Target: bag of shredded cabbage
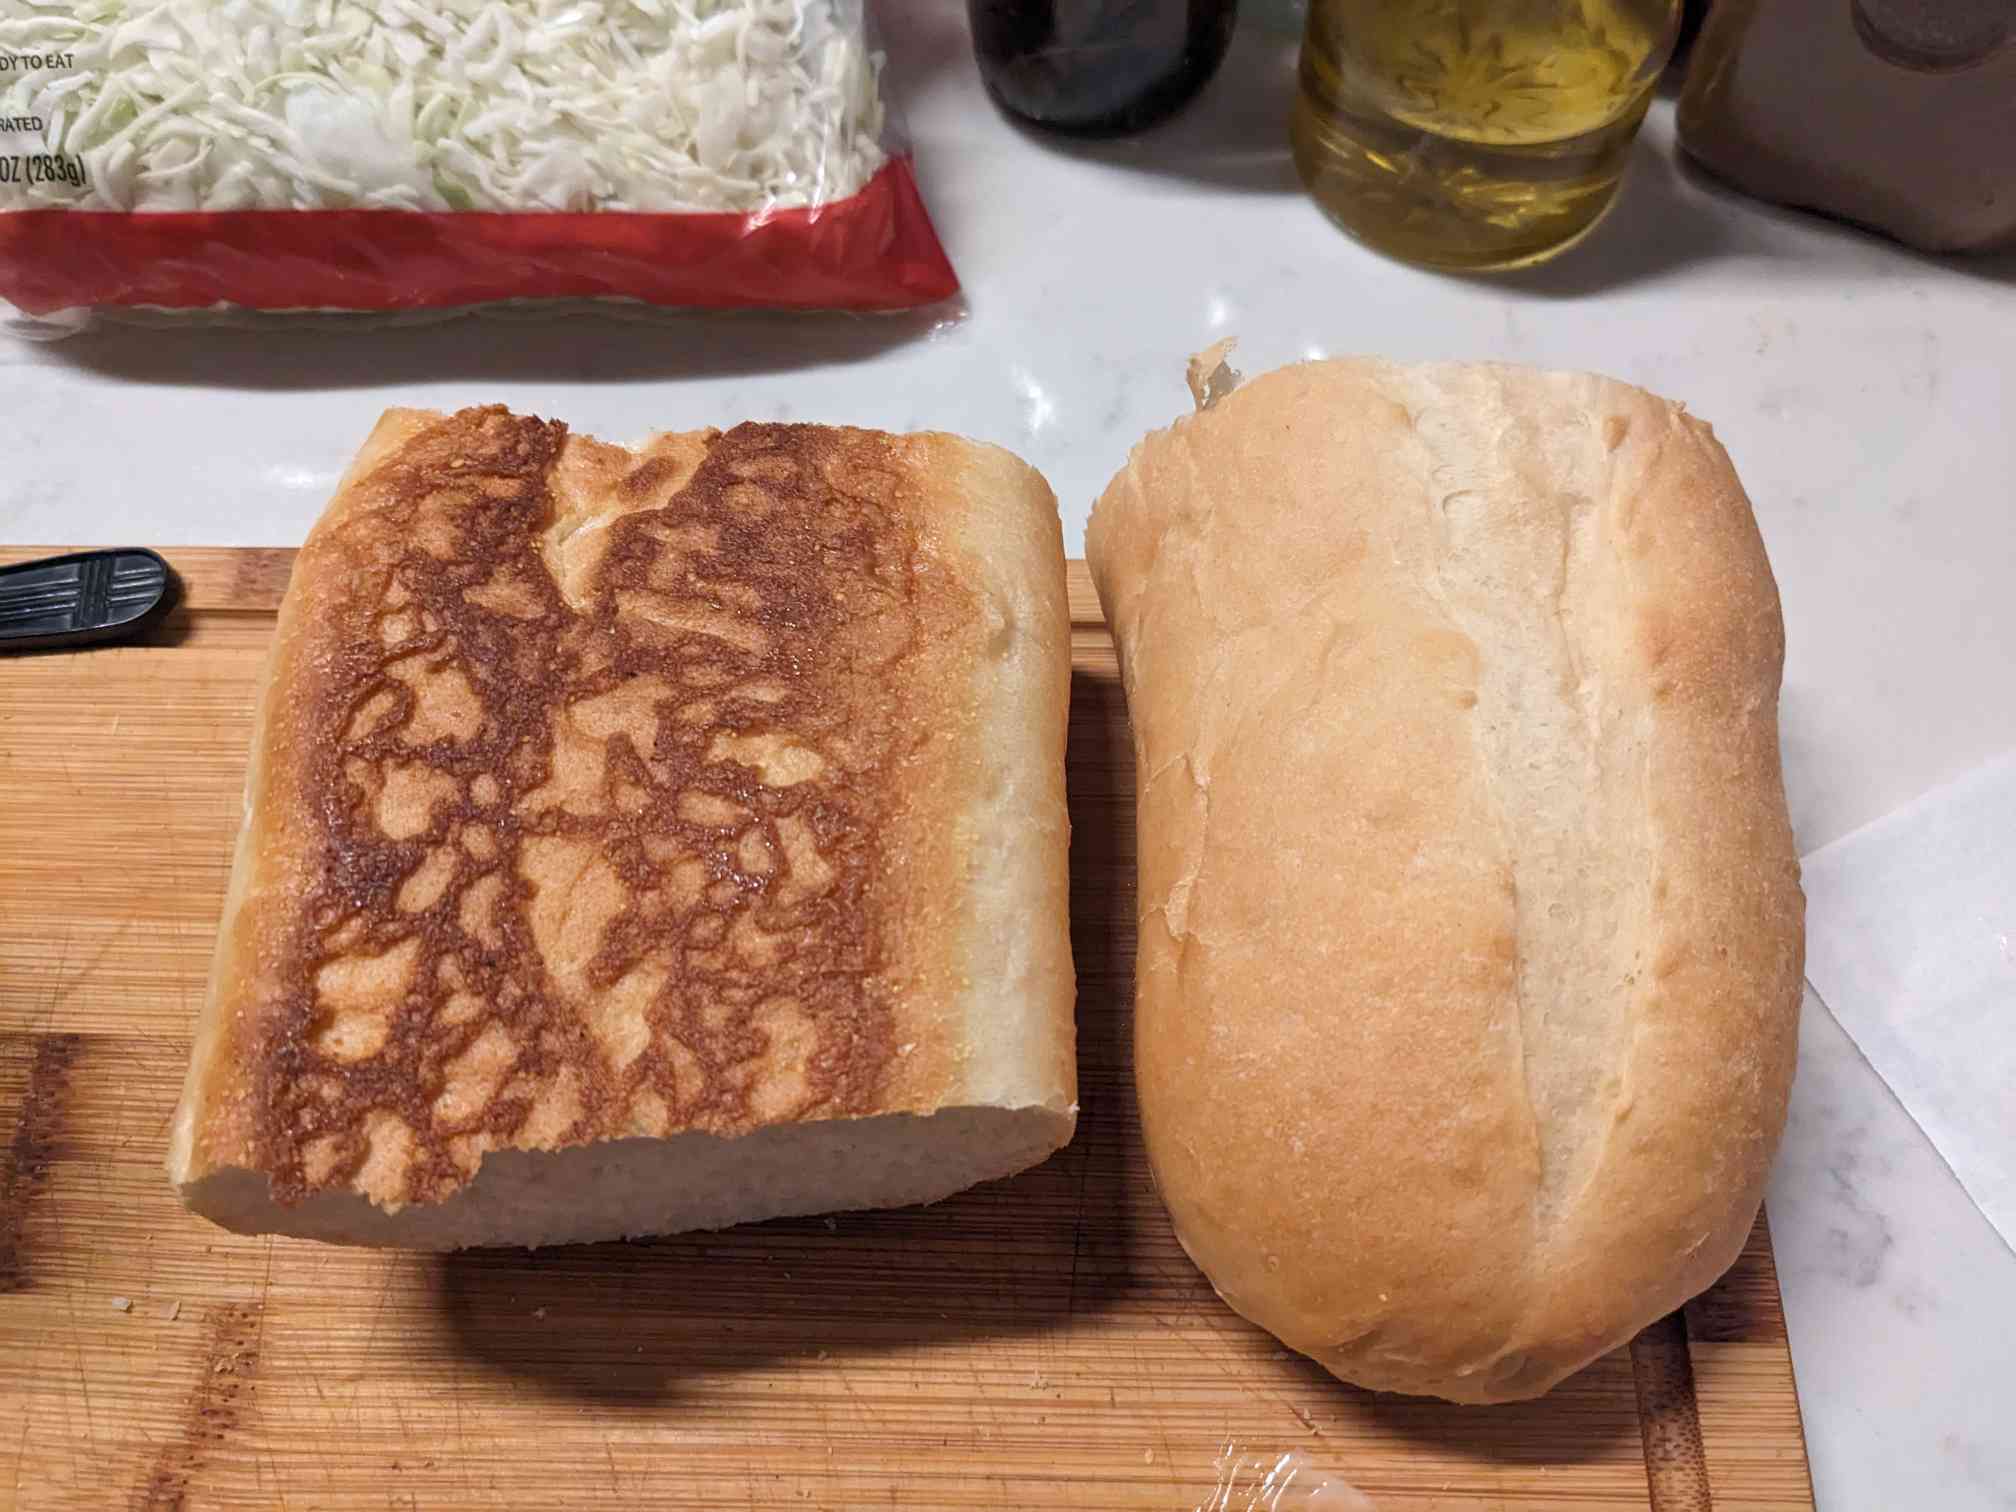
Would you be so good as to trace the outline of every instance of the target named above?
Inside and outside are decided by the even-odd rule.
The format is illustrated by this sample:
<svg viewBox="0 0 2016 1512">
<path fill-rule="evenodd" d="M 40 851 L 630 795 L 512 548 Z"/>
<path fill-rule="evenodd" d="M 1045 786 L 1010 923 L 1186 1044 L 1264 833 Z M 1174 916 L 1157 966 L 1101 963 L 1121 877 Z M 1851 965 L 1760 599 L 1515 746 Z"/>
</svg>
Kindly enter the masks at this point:
<svg viewBox="0 0 2016 1512">
<path fill-rule="evenodd" d="M 957 290 L 887 110 L 860 0 L 0 0 L 0 297 L 31 318 L 97 309 L 424 311 L 516 300 L 607 298 L 662 306 L 893 309 L 929 303 Z"/>
</svg>

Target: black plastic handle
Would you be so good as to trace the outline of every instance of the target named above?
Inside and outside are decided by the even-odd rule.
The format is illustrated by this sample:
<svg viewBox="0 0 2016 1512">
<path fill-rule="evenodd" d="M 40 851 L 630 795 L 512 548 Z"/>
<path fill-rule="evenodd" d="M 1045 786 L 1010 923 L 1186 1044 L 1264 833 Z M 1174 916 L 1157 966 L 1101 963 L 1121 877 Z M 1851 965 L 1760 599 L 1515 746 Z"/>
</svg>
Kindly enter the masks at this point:
<svg viewBox="0 0 2016 1512">
<path fill-rule="evenodd" d="M 138 635 L 159 622 L 173 604 L 175 579 L 163 557 L 143 547 L 73 553 L 0 567 L 0 652 L 90 645 Z"/>
</svg>

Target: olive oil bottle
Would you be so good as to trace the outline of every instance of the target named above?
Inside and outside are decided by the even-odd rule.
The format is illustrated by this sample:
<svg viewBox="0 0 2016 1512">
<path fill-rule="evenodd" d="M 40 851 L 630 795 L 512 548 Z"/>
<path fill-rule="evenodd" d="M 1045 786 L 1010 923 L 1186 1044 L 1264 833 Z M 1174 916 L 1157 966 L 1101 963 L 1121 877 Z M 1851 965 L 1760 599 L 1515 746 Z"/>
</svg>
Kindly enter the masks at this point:
<svg viewBox="0 0 2016 1512">
<path fill-rule="evenodd" d="M 1304 183 L 1323 208 L 1350 233 L 1382 251 L 1426 265 L 1476 270 L 1522 266 L 1553 256 L 1585 236 L 1607 209 L 1677 30 L 1682 0 L 1310 0 L 1292 128 L 1293 151 Z"/>
</svg>

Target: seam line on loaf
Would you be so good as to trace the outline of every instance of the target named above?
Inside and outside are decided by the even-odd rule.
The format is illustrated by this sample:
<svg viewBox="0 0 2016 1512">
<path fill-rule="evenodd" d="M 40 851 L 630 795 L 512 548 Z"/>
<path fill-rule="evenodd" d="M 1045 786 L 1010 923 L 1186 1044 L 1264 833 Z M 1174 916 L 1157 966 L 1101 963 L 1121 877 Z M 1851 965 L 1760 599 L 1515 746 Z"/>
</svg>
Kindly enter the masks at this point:
<svg viewBox="0 0 2016 1512">
<path fill-rule="evenodd" d="M 1458 603 L 1463 584 L 1452 576 L 1466 548 L 1448 504 L 1459 497 L 1477 499 L 1490 512 L 1520 480 L 1479 477 L 1475 486 L 1444 487 L 1445 481 L 1468 485 L 1467 469 L 1448 457 L 1434 430 L 1420 422 L 1422 410 L 1406 402 L 1405 395 L 1381 384 L 1380 391 L 1406 414 L 1410 432 L 1407 444 L 1420 447 L 1421 505 L 1427 561 L 1421 579 L 1446 624 L 1466 641 L 1477 658 L 1476 700 L 1468 713 L 1468 727 L 1484 801 L 1506 862 L 1505 884 L 1509 893 L 1511 947 L 1512 1049 L 1532 1143 L 1533 1180 L 1527 1210 L 1536 1245 L 1541 1234 L 1550 1163 L 1536 1080 L 1537 1050 L 1533 1031 L 1545 1025 L 1545 1005 L 1530 1004 L 1526 986 L 1527 939 L 1524 927 L 1527 903 L 1513 859 L 1518 853 L 1504 783 L 1492 750 L 1494 719 L 1516 713 L 1516 707 L 1499 707 L 1508 693 L 1492 674 L 1492 652 L 1476 609 Z M 1563 584 L 1557 579 L 1557 594 L 1542 615 L 1545 633 L 1562 635 L 1558 593 Z M 1485 446 L 1495 452 L 1504 427 L 1498 426 Z M 1488 581 L 1470 585 L 1473 593 L 1492 594 Z M 1560 562 L 1565 576 L 1566 543 Z"/>
</svg>

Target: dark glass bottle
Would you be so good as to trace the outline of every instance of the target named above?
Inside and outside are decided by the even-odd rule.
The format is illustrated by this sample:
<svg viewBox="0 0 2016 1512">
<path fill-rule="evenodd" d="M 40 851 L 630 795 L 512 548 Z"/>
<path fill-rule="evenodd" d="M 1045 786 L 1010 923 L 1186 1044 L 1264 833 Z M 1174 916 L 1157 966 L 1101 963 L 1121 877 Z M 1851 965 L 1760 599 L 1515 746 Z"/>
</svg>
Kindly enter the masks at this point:
<svg viewBox="0 0 2016 1512">
<path fill-rule="evenodd" d="M 1201 89 L 1223 61 L 1236 11 L 1236 0 L 968 0 L 976 54 L 983 81 L 994 100 L 1012 115 L 1050 130 L 1086 136 L 1115 135 L 1140 129 L 1171 115 Z"/>
</svg>

